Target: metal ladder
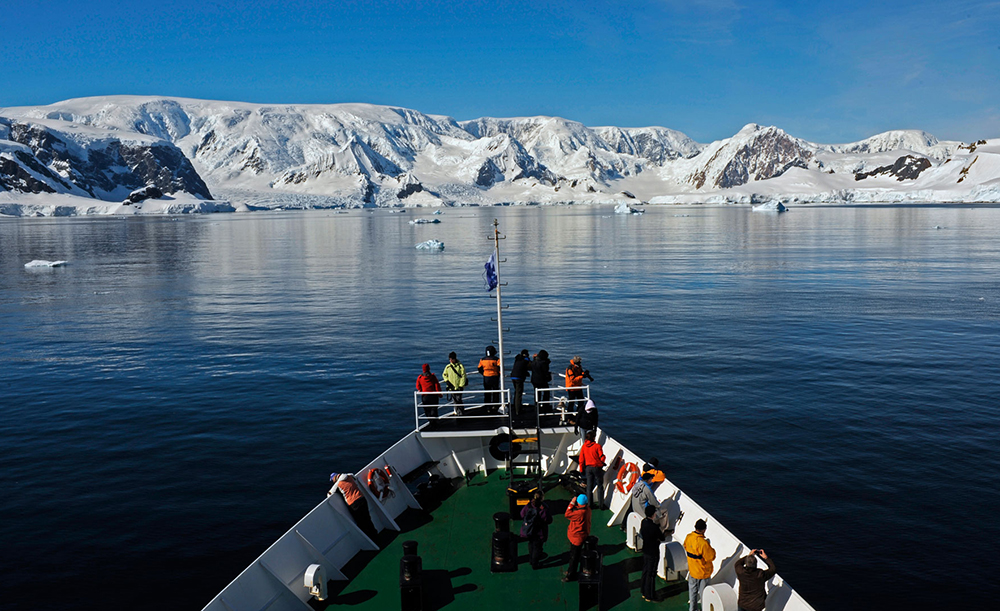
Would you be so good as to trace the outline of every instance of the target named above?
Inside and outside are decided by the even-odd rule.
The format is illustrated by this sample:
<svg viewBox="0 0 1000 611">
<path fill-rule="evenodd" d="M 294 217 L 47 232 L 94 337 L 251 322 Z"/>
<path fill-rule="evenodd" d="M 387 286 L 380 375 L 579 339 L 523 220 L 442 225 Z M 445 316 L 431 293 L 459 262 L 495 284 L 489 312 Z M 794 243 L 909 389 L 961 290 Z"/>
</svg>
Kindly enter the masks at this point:
<svg viewBox="0 0 1000 611">
<path fill-rule="evenodd" d="M 509 420 L 508 429 L 511 439 L 511 450 L 507 456 L 506 466 L 509 479 L 509 488 L 516 489 L 516 484 L 523 482 L 532 482 L 537 487 L 541 486 L 543 473 L 542 464 L 542 434 L 540 424 L 540 410 L 536 404 L 533 418 L 526 423 L 524 415 L 518 418 L 508 404 Z M 525 407 L 522 403 L 522 413 Z M 514 452 L 516 447 L 520 452 Z"/>
</svg>

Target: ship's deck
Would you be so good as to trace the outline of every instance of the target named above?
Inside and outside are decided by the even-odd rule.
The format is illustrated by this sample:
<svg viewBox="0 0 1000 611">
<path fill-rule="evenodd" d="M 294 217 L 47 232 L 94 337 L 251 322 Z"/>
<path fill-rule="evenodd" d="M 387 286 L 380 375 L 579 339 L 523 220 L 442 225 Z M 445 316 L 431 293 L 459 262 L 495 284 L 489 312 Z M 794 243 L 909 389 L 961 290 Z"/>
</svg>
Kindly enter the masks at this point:
<svg viewBox="0 0 1000 611">
<path fill-rule="evenodd" d="M 562 514 L 571 495 L 554 481 L 546 482 L 546 498 L 553 515 L 541 569 L 533 570 L 528 562 L 526 542 L 519 545 L 518 569 L 515 573 L 490 573 L 490 547 L 494 512 L 507 511 L 506 476 L 501 470 L 485 476 L 479 474 L 444 499 L 428 513 L 411 509 L 396 520 L 403 532 L 382 531 L 379 542 L 382 552 L 361 552 L 343 570 L 350 580 L 341 591 L 332 590 L 326 602 L 331 605 L 373 610 L 398 609 L 400 605 L 399 570 L 403 540 L 417 540 L 424 573 L 425 609 L 475 609 L 479 611 L 498 609 L 579 609 L 579 586 L 577 582 L 561 583 L 562 572 L 568 562 L 567 521 Z M 687 609 L 687 581 L 667 583 L 657 577 L 657 603 L 644 602 L 640 596 L 641 555 L 628 549 L 618 527 L 606 527 L 610 512 L 595 511 L 591 534 L 598 536 L 604 557 L 600 609 Z M 520 521 L 511 523 L 511 530 L 516 533 L 520 527 Z"/>
</svg>

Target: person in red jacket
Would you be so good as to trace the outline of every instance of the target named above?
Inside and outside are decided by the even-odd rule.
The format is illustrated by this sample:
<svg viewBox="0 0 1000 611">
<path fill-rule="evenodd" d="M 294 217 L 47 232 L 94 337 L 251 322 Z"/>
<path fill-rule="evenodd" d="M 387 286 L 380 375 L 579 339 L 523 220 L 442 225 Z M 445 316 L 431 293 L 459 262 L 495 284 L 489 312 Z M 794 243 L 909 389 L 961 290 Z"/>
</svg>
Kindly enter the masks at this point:
<svg viewBox="0 0 1000 611">
<path fill-rule="evenodd" d="M 604 469 L 606 461 L 602 446 L 596 442 L 596 430 L 589 430 L 586 434 L 584 443 L 580 452 L 578 461 L 580 469 L 586 477 L 586 493 L 593 500 L 592 508 L 608 509 L 604 504 Z"/>
<path fill-rule="evenodd" d="M 587 496 L 582 494 L 570 501 L 564 514 L 569 520 L 567 535 L 571 547 L 569 564 L 562 580 L 564 582 L 574 581 L 578 578 L 578 574 L 584 540 L 589 536 L 591 525 L 591 511 Z"/>
<path fill-rule="evenodd" d="M 421 392 L 428 393 L 442 392 L 439 382 L 434 373 L 431 372 L 429 364 L 424 363 L 422 368 L 422 372 L 418 377 L 416 381 L 416 389 Z M 428 394 L 426 395 L 421 395 L 421 400 L 426 416 L 434 418 L 438 417 L 438 406 L 440 395 L 436 394 Z"/>
</svg>

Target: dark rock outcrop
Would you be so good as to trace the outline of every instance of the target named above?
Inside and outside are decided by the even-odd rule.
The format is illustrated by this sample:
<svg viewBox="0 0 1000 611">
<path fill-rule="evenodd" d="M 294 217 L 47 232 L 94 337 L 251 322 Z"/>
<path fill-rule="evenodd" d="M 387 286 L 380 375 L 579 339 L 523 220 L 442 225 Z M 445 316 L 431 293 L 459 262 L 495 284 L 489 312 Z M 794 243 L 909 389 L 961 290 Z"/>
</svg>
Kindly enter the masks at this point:
<svg viewBox="0 0 1000 611">
<path fill-rule="evenodd" d="M 6 120 L 6 140 L 25 146 L 4 160 L 1 180 L 7 189 L 28 192 L 63 192 L 84 195 L 108 201 L 120 200 L 122 191 L 152 186 L 164 193 L 185 192 L 209 200 L 212 194 L 191 163 L 175 145 L 161 140 L 131 142 L 112 136 L 76 142 L 72 135 L 44 125 Z"/>
<path fill-rule="evenodd" d="M 891 176 L 896 177 L 897 181 L 910 180 L 914 180 L 925 170 L 931 167 L 932 164 L 929 159 L 922 157 L 917 157 L 910 155 L 906 155 L 898 158 L 892 165 L 882 166 L 868 172 L 859 172 L 855 173 L 855 180 L 860 181 L 869 177 L 880 176 Z"/>
<path fill-rule="evenodd" d="M 136 190 L 129 194 L 129 195 L 123 203 L 128 205 L 151 199 L 160 199 L 164 194 L 158 187 L 151 185 Z"/>
</svg>

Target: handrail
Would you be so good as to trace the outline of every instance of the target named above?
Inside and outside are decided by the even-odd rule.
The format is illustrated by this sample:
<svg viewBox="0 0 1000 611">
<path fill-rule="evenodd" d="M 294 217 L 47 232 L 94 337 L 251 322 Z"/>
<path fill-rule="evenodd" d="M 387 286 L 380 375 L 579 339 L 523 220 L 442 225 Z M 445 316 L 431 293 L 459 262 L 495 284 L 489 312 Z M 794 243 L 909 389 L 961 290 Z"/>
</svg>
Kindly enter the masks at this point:
<svg viewBox="0 0 1000 611">
<path fill-rule="evenodd" d="M 422 424 L 445 418 L 455 418 L 472 421 L 478 419 L 494 418 L 499 414 L 507 414 L 510 407 L 511 388 L 490 390 L 480 389 L 456 391 L 414 391 L 415 428 L 419 430 Z M 545 411 L 549 413 L 560 413 L 560 424 L 565 424 L 569 415 L 583 409 L 582 403 L 577 410 L 569 409 L 573 401 L 586 401 L 590 399 L 590 386 L 564 387 L 534 388 L 535 405 L 549 407 Z M 457 395 L 463 398 L 460 406 L 451 399 L 438 404 L 438 417 L 426 416 L 420 399 L 425 396 L 435 396 L 449 398 Z M 569 399 L 569 391 L 582 391 L 583 399 Z M 500 402 L 485 402 L 485 396 L 490 394 L 499 396 Z M 548 393 L 549 398 L 545 400 L 540 399 L 544 393 Z M 491 413 L 483 413 L 484 408 Z M 475 397 L 483 397 L 476 401 Z M 457 408 L 463 409 L 461 414 Z M 466 397 L 472 398 L 471 402 Z"/>
<path fill-rule="evenodd" d="M 494 418 L 500 414 L 505 414 L 510 404 L 510 389 L 497 389 L 493 390 L 477 389 L 476 390 L 450 391 L 414 391 L 415 428 L 419 430 L 421 426 L 421 421 L 429 422 L 445 418 L 477 419 Z M 425 406 L 421 403 L 422 396 L 442 396 L 451 397 L 458 394 L 463 400 L 460 405 L 452 400 L 438 405 L 438 416 L 434 417 L 421 412 Z M 485 402 L 485 395 L 499 395 L 500 402 Z M 470 402 L 465 400 L 465 396 L 475 396 L 480 394 L 484 400 Z M 491 412 L 496 409 L 496 413 L 479 413 L 484 408 Z M 464 413 L 470 410 L 477 410 L 473 413 Z M 460 406 L 463 412 L 457 411 Z"/>
<path fill-rule="evenodd" d="M 583 401 L 590 400 L 590 385 L 574 387 L 563 387 L 535 388 L 535 401 L 536 405 L 556 406 L 560 415 L 560 424 L 566 424 L 567 410 L 571 401 L 577 401 L 580 399 L 569 399 L 569 390 L 578 390 L 583 391 L 584 396 Z M 548 393 L 549 399 L 542 401 L 541 396 Z M 560 391 L 564 392 L 564 396 L 557 396 L 555 393 Z M 584 406 L 580 406 L 578 411 Z"/>
</svg>

